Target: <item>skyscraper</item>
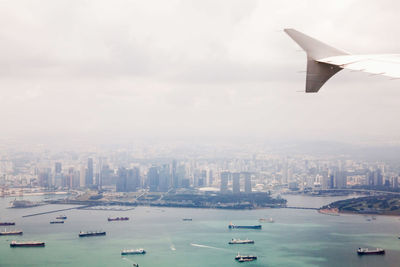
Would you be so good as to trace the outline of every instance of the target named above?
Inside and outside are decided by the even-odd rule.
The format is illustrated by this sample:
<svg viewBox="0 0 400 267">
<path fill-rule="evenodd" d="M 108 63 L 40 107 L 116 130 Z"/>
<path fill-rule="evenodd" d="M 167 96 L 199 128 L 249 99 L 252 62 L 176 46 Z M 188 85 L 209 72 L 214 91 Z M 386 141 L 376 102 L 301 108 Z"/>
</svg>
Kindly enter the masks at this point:
<svg viewBox="0 0 400 267">
<path fill-rule="evenodd" d="M 157 167 L 153 166 L 154 167 L 149 168 L 148 173 L 147 175 L 150 192 L 155 192 L 159 190 L 159 171 Z"/>
<path fill-rule="evenodd" d="M 87 168 L 86 179 L 85 183 L 87 187 L 89 187 L 93 185 L 93 160 L 92 158 L 88 158 Z"/>
<path fill-rule="evenodd" d="M 244 184 L 245 186 L 245 193 L 249 193 L 248 194 L 252 192 L 251 177 L 251 173 L 247 172 L 245 172 L 243 173 L 245 182 Z"/>
<path fill-rule="evenodd" d="M 238 172 L 234 172 L 236 173 L 232 173 L 232 179 L 233 181 L 232 186 L 232 190 L 234 194 L 239 194 L 240 192 L 240 173 Z"/>
<path fill-rule="evenodd" d="M 55 165 L 55 172 L 56 174 L 61 173 L 62 169 L 62 163 L 60 162 L 56 162 Z"/>
<path fill-rule="evenodd" d="M 168 164 L 164 164 L 160 170 L 159 175 L 159 190 L 162 192 L 167 192 L 169 188 L 170 184 L 169 183 L 171 179 L 170 170 L 170 165 Z"/>
<path fill-rule="evenodd" d="M 228 181 L 230 174 L 230 172 L 221 172 L 220 176 L 221 180 L 220 187 L 220 192 L 223 193 L 227 193 L 228 191 Z"/>
<path fill-rule="evenodd" d="M 172 187 L 174 188 L 178 188 L 179 186 L 179 181 L 177 173 L 177 164 L 176 160 L 173 160 L 172 165 L 171 175 L 172 183 Z"/>
<path fill-rule="evenodd" d="M 124 167 L 120 167 L 117 174 L 118 176 L 116 186 L 116 191 L 119 192 L 126 192 L 127 190 L 127 171 Z"/>
</svg>

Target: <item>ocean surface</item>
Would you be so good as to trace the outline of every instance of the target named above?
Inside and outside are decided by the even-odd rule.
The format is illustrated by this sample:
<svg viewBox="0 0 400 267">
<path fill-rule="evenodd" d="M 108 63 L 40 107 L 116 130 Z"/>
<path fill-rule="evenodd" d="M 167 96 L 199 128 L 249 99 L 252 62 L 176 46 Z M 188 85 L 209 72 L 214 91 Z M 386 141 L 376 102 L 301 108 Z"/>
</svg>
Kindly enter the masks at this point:
<svg viewBox="0 0 400 267">
<path fill-rule="evenodd" d="M 23 236 L 0 236 L 0 266 L 132 266 L 132 263 L 138 263 L 140 267 L 165 266 L 299 266 L 400 266 L 400 222 L 399 217 L 377 216 L 376 220 L 366 220 L 372 217 L 356 215 L 329 216 L 320 214 L 313 210 L 279 209 L 237 210 L 189 209 L 172 208 L 138 207 L 128 211 L 73 210 L 25 218 L 22 215 L 73 206 L 59 205 L 49 205 L 25 209 L 8 209 L 9 202 L 15 198 L 0 198 L 0 221 L 16 221 L 15 228 L 24 230 Z M 317 207 L 341 198 L 292 196 L 283 196 L 289 200 L 289 205 Z M 34 240 L 47 242 L 45 248 L 10 248 L 9 243 L 13 240 Z M 258 218 L 273 218 L 276 223 L 262 223 L 262 230 L 228 229 L 228 224 L 249 225 L 259 224 Z M 358 247 L 381 247 L 387 250 L 385 255 L 358 256 L 356 252 Z M 237 263 L 233 257 L 238 253 L 258 255 L 258 260 L 247 263 Z M 82 230 L 103 230 L 107 232 L 106 236 L 79 238 L 78 233 Z M 121 256 L 120 251 L 125 248 L 144 248 L 148 254 L 140 255 Z M 255 244 L 237 245 L 228 245 L 228 241 L 233 238 L 247 238 L 255 240 Z M 64 224 L 49 224 L 56 216 L 64 213 L 68 218 Z M 106 221 L 109 216 L 130 216 L 130 221 L 112 222 Z M 192 218 L 194 221 L 182 221 L 182 218 Z M 42 197 L 25 197 L 36 200 Z"/>
</svg>

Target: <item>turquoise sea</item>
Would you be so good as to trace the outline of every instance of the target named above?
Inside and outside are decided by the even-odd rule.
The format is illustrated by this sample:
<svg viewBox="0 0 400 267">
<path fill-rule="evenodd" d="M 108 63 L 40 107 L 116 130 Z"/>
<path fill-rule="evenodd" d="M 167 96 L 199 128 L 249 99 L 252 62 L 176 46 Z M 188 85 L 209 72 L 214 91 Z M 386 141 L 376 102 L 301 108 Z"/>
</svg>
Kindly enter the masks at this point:
<svg viewBox="0 0 400 267">
<path fill-rule="evenodd" d="M 74 210 L 25 218 L 21 215 L 67 207 L 62 205 L 49 205 L 26 209 L 6 209 L 13 198 L 1 198 L 0 203 L 0 221 L 11 220 L 17 223 L 16 228 L 24 230 L 24 235 L 20 237 L 0 236 L 0 266 L 131 266 L 134 262 L 142 266 L 180 266 L 184 267 L 197 266 L 400 266 L 400 221 L 398 217 L 378 216 L 376 220 L 368 221 L 365 216 L 352 215 L 330 216 L 320 214 L 313 210 L 270 209 L 234 211 L 228 210 L 140 207 L 127 211 L 100 211 Z M 296 196 L 287 196 L 290 205 L 319 206 L 336 199 Z M 258 218 L 274 218 L 275 223 L 263 223 L 263 230 L 228 230 L 229 222 L 244 225 L 258 224 Z M 46 248 L 10 248 L 9 243 L 13 240 L 37 240 L 46 242 Z M 358 247 L 382 247 L 386 249 L 386 255 L 358 256 L 355 251 Z M 106 236 L 78 238 L 79 230 L 103 230 L 107 232 Z M 239 263 L 233 259 L 238 252 L 242 254 L 252 254 L 258 256 L 257 262 Z M 121 256 L 120 251 L 124 248 L 144 248 L 148 254 L 140 255 Z M 239 245 L 228 245 L 228 241 L 233 238 L 247 238 L 255 240 L 255 244 Z M 49 224 L 56 216 L 64 213 L 68 218 L 64 224 Z M 107 222 L 107 216 L 128 216 L 131 220 L 119 222 Z M 194 221 L 182 221 L 182 218 L 192 218 Z"/>
</svg>

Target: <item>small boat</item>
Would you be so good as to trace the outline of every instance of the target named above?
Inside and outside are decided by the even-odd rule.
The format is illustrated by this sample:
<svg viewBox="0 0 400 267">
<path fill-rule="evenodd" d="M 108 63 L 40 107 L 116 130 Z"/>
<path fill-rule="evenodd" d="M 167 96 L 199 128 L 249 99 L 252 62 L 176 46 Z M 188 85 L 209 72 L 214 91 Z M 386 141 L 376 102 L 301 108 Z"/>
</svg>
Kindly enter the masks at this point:
<svg viewBox="0 0 400 267">
<path fill-rule="evenodd" d="M 260 217 L 259 222 L 265 222 L 272 223 L 275 221 L 271 218 L 267 219 L 265 218 L 261 218 Z"/>
<path fill-rule="evenodd" d="M 35 241 L 13 241 L 10 243 L 10 247 L 43 247 L 45 246 L 45 242 Z"/>
<path fill-rule="evenodd" d="M 257 256 L 251 255 L 240 255 L 239 252 L 235 258 L 235 260 L 242 262 L 246 261 L 250 261 L 257 260 Z"/>
<path fill-rule="evenodd" d="M 90 231 L 82 232 L 82 231 L 79 233 L 79 237 L 84 237 L 97 236 L 101 236 L 106 235 L 106 232 L 104 231 Z"/>
<path fill-rule="evenodd" d="M 138 249 L 125 249 L 121 251 L 121 255 L 129 255 L 142 254 L 146 254 L 146 251 L 142 248 Z"/>
<path fill-rule="evenodd" d="M 57 216 L 56 219 L 61 220 L 66 220 L 67 218 L 67 216 L 63 215 L 59 215 L 61 216 Z"/>
<path fill-rule="evenodd" d="M 357 253 L 359 255 L 366 255 L 381 254 L 385 254 L 385 250 L 381 248 L 372 249 L 366 248 L 358 248 Z"/>
<path fill-rule="evenodd" d="M 129 217 L 113 217 L 115 218 L 110 217 L 109 216 L 108 221 L 125 221 L 129 220 Z"/>
<path fill-rule="evenodd" d="M 244 239 L 246 240 L 236 239 L 233 239 L 227 243 L 230 244 L 254 244 L 254 240 Z"/>
<path fill-rule="evenodd" d="M 19 230 L 13 230 L 9 231 L 3 230 L 5 231 L 0 232 L 0 235 L 22 235 L 23 233 L 23 231 Z"/>
<path fill-rule="evenodd" d="M 50 224 L 64 224 L 64 221 L 62 220 L 53 220 L 55 221 L 50 221 Z"/>
<path fill-rule="evenodd" d="M 261 229 L 262 227 L 261 225 L 247 226 L 243 226 L 235 225 L 231 223 L 228 226 L 229 229 Z"/>
<path fill-rule="evenodd" d="M 181 220 L 186 221 L 192 221 L 192 218 L 184 218 Z"/>
</svg>

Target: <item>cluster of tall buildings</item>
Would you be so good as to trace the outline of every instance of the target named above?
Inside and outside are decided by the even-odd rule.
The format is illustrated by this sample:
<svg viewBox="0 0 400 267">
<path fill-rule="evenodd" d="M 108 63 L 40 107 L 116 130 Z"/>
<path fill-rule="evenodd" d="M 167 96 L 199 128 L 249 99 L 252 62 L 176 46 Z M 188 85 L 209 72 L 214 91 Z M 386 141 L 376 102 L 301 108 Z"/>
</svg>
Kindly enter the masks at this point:
<svg viewBox="0 0 400 267">
<path fill-rule="evenodd" d="M 131 192 L 144 189 L 154 192 L 166 192 L 174 189 L 187 188 L 202 188 L 227 194 L 249 193 L 253 191 L 265 191 L 283 188 L 295 190 L 310 189 L 339 189 L 357 186 L 389 187 L 398 188 L 398 178 L 400 170 L 400 164 L 392 164 L 381 162 L 372 162 L 342 158 L 328 157 L 324 159 L 320 157 L 313 157 L 308 155 L 286 156 L 266 154 L 258 154 L 227 157 L 213 157 L 199 156 L 192 158 L 186 156 L 176 160 L 165 157 L 156 157 L 144 156 L 140 158 L 129 157 L 126 153 L 114 153 L 102 153 L 100 157 L 95 153 L 70 156 L 67 152 L 64 157 L 59 154 L 53 157 L 46 155 L 42 159 L 38 156 L 31 156 L 23 159 L 17 158 L 10 158 L 0 161 L 0 186 L 38 186 L 51 189 L 101 189 L 114 190 L 118 192 Z"/>
</svg>

